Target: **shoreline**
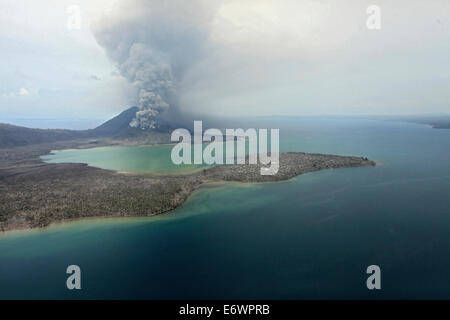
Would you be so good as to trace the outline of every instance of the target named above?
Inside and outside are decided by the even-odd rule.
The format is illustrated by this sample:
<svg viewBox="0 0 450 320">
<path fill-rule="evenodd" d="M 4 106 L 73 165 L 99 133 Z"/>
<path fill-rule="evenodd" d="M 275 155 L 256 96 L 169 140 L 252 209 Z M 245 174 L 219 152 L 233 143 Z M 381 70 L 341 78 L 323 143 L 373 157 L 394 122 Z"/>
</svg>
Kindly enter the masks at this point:
<svg viewBox="0 0 450 320">
<path fill-rule="evenodd" d="M 262 184 L 257 182 L 253 183 L 230 182 L 226 181 L 219 182 L 213 181 L 215 182 L 206 182 L 198 187 L 197 189 L 193 190 L 186 200 L 177 207 L 171 210 L 159 214 L 155 214 L 147 216 L 113 216 L 109 215 L 101 216 L 91 216 L 55 221 L 43 227 L 37 227 L 29 228 L 31 227 L 4 230 L 0 230 L 0 242 L 2 237 L 6 237 L 24 233 L 36 232 L 37 233 L 72 225 L 77 223 L 90 222 L 120 223 L 121 220 L 132 222 L 143 222 L 141 220 L 151 221 L 153 219 L 160 217 L 162 218 L 169 214 L 173 213 L 177 209 L 183 205 L 193 197 L 196 192 L 199 192 L 203 189 L 212 189 L 230 185 L 241 185 L 239 186 Z M 276 181 L 279 183 L 283 181 Z"/>
<path fill-rule="evenodd" d="M 206 182 L 198 186 L 198 188 L 193 190 L 186 200 L 177 207 L 171 210 L 157 214 L 146 216 L 114 216 L 110 215 L 100 216 L 91 216 L 69 219 L 65 219 L 52 222 L 46 226 L 38 227 L 30 227 L 4 230 L 0 230 L 0 239 L 7 236 L 22 233 L 46 231 L 51 229 L 63 227 L 65 225 L 70 225 L 75 223 L 90 222 L 108 222 L 108 220 L 115 223 L 121 220 L 137 221 L 140 220 L 148 220 L 164 216 L 173 212 L 183 205 L 193 197 L 195 193 L 200 191 L 203 189 L 213 189 L 231 185 L 248 186 L 269 183 L 267 182 L 251 182 L 249 183 L 245 182 L 223 181 L 212 181 L 210 182 Z M 274 183 L 281 183 L 289 180 L 284 180 L 282 181 L 274 181 Z"/>
<path fill-rule="evenodd" d="M 0 239 L 10 237 L 8 236 L 22 235 L 26 235 L 43 232 L 66 227 L 69 227 L 74 224 L 81 223 L 88 223 L 92 222 L 118 224 L 123 222 L 128 223 L 148 221 L 149 222 L 153 219 L 160 217 L 163 218 L 169 214 L 173 213 L 177 209 L 182 206 L 194 196 L 196 192 L 200 192 L 204 189 L 213 189 L 222 187 L 235 185 L 251 187 L 252 186 L 273 183 L 284 183 L 302 175 L 301 174 L 285 180 L 281 180 L 265 182 L 250 182 L 228 181 L 211 181 L 202 183 L 188 195 L 187 199 L 178 206 L 172 209 L 167 211 L 146 216 L 140 216 L 136 215 L 124 216 L 117 215 L 91 216 L 60 220 L 54 221 L 47 225 L 40 227 L 29 227 L 4 230 L 0 230 Z M 315 171 L 311 171 L 302 174 L 310 173 L 317 172 Z"/>
<path fill-rule="evenodd" d="M 84 162 L 68 162 L 60 161 L 52 162 L 53 159 L 44 159 L 43 157 L 54 155 L 61 152 L 81 150 L 98 149 L 108 148 L 149 147 L 153 147 L 168 146 L 175 145 L 175 143 L 171 144 L 156 144 L 150 145 L 146 144 L 142 145 L 128 145 L 94 146 L 84 146 L 80 148 L 54 149 L 45 154 L 40 155 L 39 158 L 43 163 L 50 164 L 59 164 L 66 163 L 81 164 L 86 165 L 93 168 L 97 168 L 102 170 L 106 170 L 115 172 L 119 174 L 140 175 L 158 176 L 160 177 L 169 176 L 173 176 L 188 175 L 197 173 L 207 169 L 215 165 L 206 165 L 191 169 L 179 169 L 162 171 L 130 170 L 121 170 L 106 168 L 94 165 Z"/>
<path fill-rule="evenodd" d="M 56 149 L 63 150 L 67 148 L 83 145 L 80 141 L 61 144 L 44 145 L 21 148 L 10 149 L 0 157 L 0 236 L 12 231 L 42 229 L 54 224 L 87 219 L 150 217 L 172 212 L 186 202 L 195 192 L 204 188 L 213 188 L 235 183 L 252 185 L 261 183 L 286 181 L 305 173 L 331 168 L 337 168 L 367 166 L 374 166 L 378 164 L 364 157 L 354 157 L 296 152 L 280 153 L 280 168 L 278 174 L 271 176 L 260 176 L 260 165 L 238 164 L 211 166 L 183 174 L 178 173 L 166 174 L 123 172 L 99 168 L 79 163 L 45 163 L 41 157 Z M 88 145 L 93 148 L 99 146 Z"/>
</svg>

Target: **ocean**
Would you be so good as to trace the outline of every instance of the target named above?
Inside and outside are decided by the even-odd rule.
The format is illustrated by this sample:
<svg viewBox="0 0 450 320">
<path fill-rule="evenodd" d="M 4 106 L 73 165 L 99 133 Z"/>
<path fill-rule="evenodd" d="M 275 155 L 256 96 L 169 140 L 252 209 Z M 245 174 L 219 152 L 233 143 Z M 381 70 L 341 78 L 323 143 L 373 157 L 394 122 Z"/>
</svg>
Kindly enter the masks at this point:
<svg viewBox="0 0 450 320">
<path fill-rule="evenodd" d="M 257 121 L 261 128 L 280 128 L 280 151 L 296 151 L 361 156 L 377 161 L 378 166 L 327 170 L 305 174 L 283 182 L 260 184 L 245 184 L 233 183 L 197 190 L 186 203 L 172 212 L 155 217 L 92 219 L 56 224 L 44 229 L 0 233 L 0 299 L 11 299 L 251 299 L 438 299 L 450 297 L 450 130 L 433 129 L 429 126 L 403 122 L 337 118 L 272 118 Z M 47 160 L 85 162 L 87 151 L 97 166 L 131 172 L 135 163 L 149 166 L 148 170 L 167 169 L 163 164 L 170 161 L 170 147 L 166 151 L 145 147 L 117 147 L 86 151 L 71 151 L 70 160 Z M 82 290 L 66 289 L 66 267 L 73 264 L 80 266 Z M 366 285 L 368 265 L 378 265 L 381 270 L 381 290 L 368 290 Z M 118 153 L 123 160 L 120 169 L 107 159 L 118 159 Z"/>
</svg>

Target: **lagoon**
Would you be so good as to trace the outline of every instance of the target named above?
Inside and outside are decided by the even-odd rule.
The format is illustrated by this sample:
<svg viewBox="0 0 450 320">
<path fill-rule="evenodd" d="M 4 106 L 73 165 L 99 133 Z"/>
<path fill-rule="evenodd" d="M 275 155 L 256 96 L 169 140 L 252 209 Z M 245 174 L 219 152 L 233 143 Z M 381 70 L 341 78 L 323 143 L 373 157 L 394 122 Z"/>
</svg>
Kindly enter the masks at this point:
<svg viewBox="0 0 450 320">
<path fill-rule="evenodd" d="M 179 174 L 188 173 L 200 169 L 206 165 L 187 164 L 175 165 L 170 159 L 171 151 L 174 146 L 168 145 L 161 146 L 131 146 L 109 147 L 102 147 L 87 149 L 53 150 L 50 155 L 46 155 L 41 157 L 46 163 L 85 163 L 91 166 L 115 171 L 152 173 Z"/>
<path fill-rule="evenodd" d="M 197 190 L 185 204 L 170 213 L 148 218 L 117 218 L 85 220 L 54 225 L 45 229 L 7 233 L 0 235 L 0 298 L 50 298 L 73 299 L 79 298 L 172 299 L 218 298 L 281 299 L 309 298 L 336 299 L 450 298 L 450 208 L 450 130 L 437 130 L 428 126 L 409 123 L 354 119 L 284 119 L 268 119 L 263 127 L 280 127 L 281 151 L 301 151 L 364 156 L 382 163 L 378 166 L 327 170 L 305 174 L 285 182 L 262 184 L 231 184 Z M 126 171 L 132 168 L 142 168 L 138 154 L 148 154 L 146 148 L 126 149 L 119 147 L 108 151 L 102 162 L 98 155 L 92 158 L 100 167 Z M 65 268 L 71 264 L 80 265 L 82 272 L 82 291 L 68 291 L 65 286 Z M 365 285 L 367 265 L 380 265 L 382 291 L 368 291 Z M 110 165 L 119 153 L 124 157 L 123 166 Z M 86 162 L 77 154 L 72 154 L 74 162 Z M 165 153 L 160 163 L 168 166 Z"/>
</svg>

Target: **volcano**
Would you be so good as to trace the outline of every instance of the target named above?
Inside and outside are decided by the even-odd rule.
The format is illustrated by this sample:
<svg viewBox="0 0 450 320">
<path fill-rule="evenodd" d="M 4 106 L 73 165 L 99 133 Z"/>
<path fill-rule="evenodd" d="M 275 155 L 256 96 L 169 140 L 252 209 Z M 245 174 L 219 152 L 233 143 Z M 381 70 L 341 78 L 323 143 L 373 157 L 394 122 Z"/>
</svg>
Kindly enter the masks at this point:
<svg viewBox="0 0 450 320">
<path fill-rule="evenodd" d="M 94 129 L 84 130 L 46 129 L 37 129 L 0 123 L 0 148 L 5 148 L 43 143 L 48 143 L 69 140 L 105 138 L 121 140 L 154 140 L 154 138 L 159 141 L 164 140 L 165 138 L 169 139 L 169 134 L 174 128 L 166 121 L 162 119 L 157 129 L 151 130 L 142 130 L 141 128 L 131 127 L 130 124 L 135 117 L 136 113 L 139 109 L 138 107 L 131 107 L 122 112 Z"/>
</svg>

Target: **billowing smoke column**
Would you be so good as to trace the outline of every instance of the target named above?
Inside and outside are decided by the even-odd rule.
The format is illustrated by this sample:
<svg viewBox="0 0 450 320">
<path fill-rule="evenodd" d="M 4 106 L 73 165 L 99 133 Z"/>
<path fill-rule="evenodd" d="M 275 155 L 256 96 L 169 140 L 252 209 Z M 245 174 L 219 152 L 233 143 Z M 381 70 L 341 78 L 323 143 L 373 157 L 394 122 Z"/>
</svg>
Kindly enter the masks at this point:
<svg viewBox="0 0 450 320">
<path fill-rule="evenodd" d="M 154 51 L 144 44 L 140 43 L 135 43 L 130 48 L 128 57 L 119 67 L 121 74 L 134 84 L 138 90 L 139 98 L 139 110 L 129 126 L 145 129 L 159 129 L 162 122 L 161 116 L 165 114 L 169 107 L 169 101 L 174 99 L 171 97 L 175 94 L 171 66 L 169 59 L 161 54 Z"/>
<path fill-rule="evenodd" d="M 187 69 L 201 57 L 209 36 L 210 24 L 215 8 L 213 1 L 193 0 L 188 1 L 178 0 L 165 1 L 161 0 L 130 0 L 119 2 L 116 7 L 93 26 L 94 34 L 98 42 L 106 51 L 109 57 L 115 62 L 119 72 L 135 86 L 138 92 L 139 110 L 130 125 L 144 130 L 161 129 L 165 124 L 168 115 L 177 111 L 177 93 L 179 84 Z"/>
</svg>

